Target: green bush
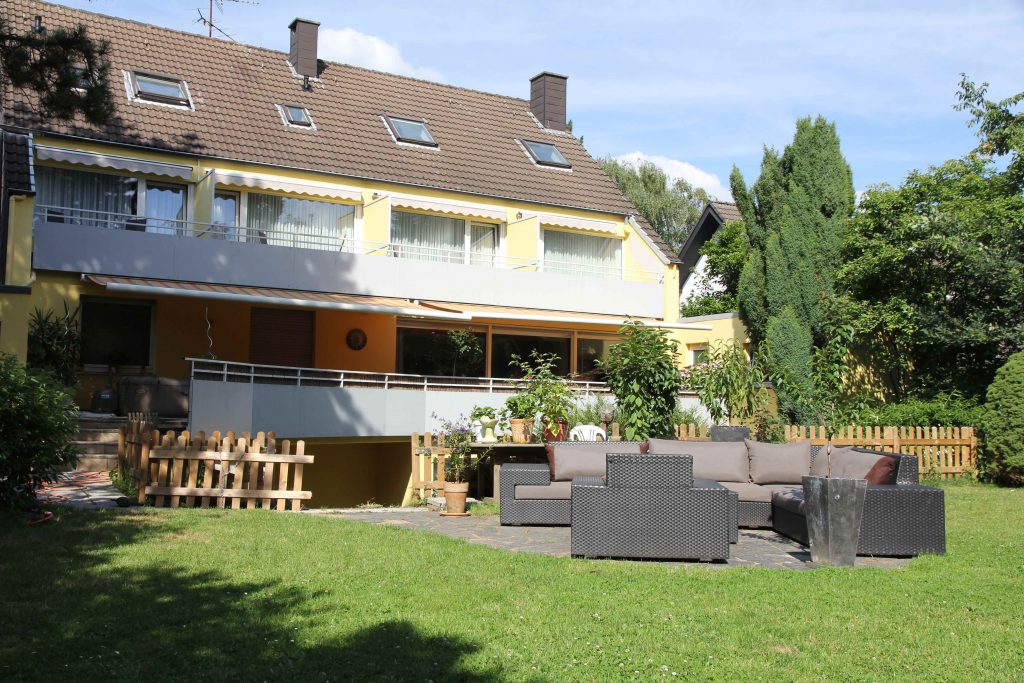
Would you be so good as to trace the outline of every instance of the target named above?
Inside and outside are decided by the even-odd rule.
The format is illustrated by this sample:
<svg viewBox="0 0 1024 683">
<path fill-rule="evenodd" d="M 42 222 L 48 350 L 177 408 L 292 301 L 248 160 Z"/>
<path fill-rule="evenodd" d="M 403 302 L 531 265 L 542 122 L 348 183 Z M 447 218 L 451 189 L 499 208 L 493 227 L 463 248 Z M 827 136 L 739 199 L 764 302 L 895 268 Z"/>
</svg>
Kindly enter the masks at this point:
<svg viewBox="0 0 1024 683">
<path fill-rule="evenodd" d="M 77 321 L 78 310 L 71 312 L 65 302 L 63 316 L 52 310 L 43 311 L 37 308 L 32 313 L 29 324 L 28 363 L 29 368 L 51 372 L 65 386 L 72 386 L 76 384 L 80 353 L 80 334 Z"/>
<path fill-rule="evenodd" d="M 785 306 L 778 316 L 771 317 L 768 323 L 766 337 L 769 358 L 773 369 L 787 381 L 778 383 L 777 389 L 779 413 L 796 424 L 805 424 L 810 417 L 801 397 L 809 396 L 812 392 L 812 347 L 813 341 L 810 328 L 801 322 L 792 306 Z"/>
<path fill-rule="evenodd" d="M 1005 365 L 996 372 L 995 378 L 988 388 L 982 423 L 982 466 L 986 474 L 1000 482 L 1017 486 L 1024 484 L 1024 352 L 1019 352 L 1010 356 Z"/>
<path fill-rule="evenodd" d="M 573 426 L 584 425 L 601 425 L 606 415 L 615 416 L 615 405 L 607 398 L 603 396 L 595 396 L 594 398 L 576 404 L 570 415 L 570 423 Z"/>
<path fill-rule="evenodd" d="M 984 408 L 976 402 L 956 392 L 940 394 L 928 399 L 910 399 L 897 403 L 887 404 L 863 412 L 862 423 L 887 426 L 979 426 L 983 420 Z"/>
<path fill-rule="evenodd" d="M 627 440 L 642 440 L 652 437 L 672 436 L 673 432 L 673 417 L 682 383 L 682 378 L 677 367 L 678 343 L 669 337 L 667 331 L 647 326 L 635 321 L 630 321 L 620 329 L 622 340 L 611 347 L 607 360 L 601 364 L 607 374 L 607 382 L 616 396 L 617 416 L 623 438 Z"/>
<path fill-rule="evenodd" d="M 738 308 L 736 297 L 728 292 L 717 292 L 715 293 L 706 293 L 695 295 L 682 302 L 680 309 L 680 317 L 694 317 L 736 312 Z"/>
<path fill-rule="evenodd" d="M 2 355 L 0 359 L 0 508 L 8 508 L 31 504 L 36 490 L 42 482 L 53 480 L 59 472 L 75 465 L 78 456 L 71 442 L 77 430 L 77 409 L 58 383 L 48 375 L 31 373 L 12 356 Z"/>
</svg>

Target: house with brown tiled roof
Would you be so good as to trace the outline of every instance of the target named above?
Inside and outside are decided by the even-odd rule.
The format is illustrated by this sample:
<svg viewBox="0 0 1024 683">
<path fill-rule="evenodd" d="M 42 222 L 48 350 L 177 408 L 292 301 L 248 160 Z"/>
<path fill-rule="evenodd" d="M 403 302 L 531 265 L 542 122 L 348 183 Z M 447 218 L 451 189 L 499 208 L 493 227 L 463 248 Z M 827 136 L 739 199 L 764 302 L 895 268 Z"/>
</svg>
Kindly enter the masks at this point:
<svg viewBox="0 0 1024 683">
<path fill-rule="evenodd" d="M 432 414 L 453 415 L 479 404 L 501 405 L 514 387 L 512 359 L 535 350 L 557 355 L 559 373 L 576 376 L 581 394 L 605 393 L 598 369 L 624 320 L 634 318 L 684 336 L 708 325 L 678 321 L 679 267 L 675 256 L 566 127 L 567 77 L 546 71 L 523 83 L 524 100 L 319 60 L 317 22 L 298 18 L 288 28 L 291 51 L 284 53 L 30 0 L 6 0 L 0 12 L 13 31 L 84 25 L 92 38 L 108 41 L 114 114 L 105 126 L 45 118 L 33 93 L 4 84 L 1 126 L 11 162 L 2 233 L 6 258 L 0 295 L 0 350 L 26 357 L 28 316 L 32 310 L 80 311 L 81 371 L 77 399 L 82 407 L 109 413 L 148 409 L 187 419 L 191 430 L 272 430 L 283 436 L 321 439 L 317 469 L 363 473 L 358 483 L 331 484 L 315 496 L 323 504 L 400 501 L 407 477 L 409 434 L 433 428 Z"/>
</svg>

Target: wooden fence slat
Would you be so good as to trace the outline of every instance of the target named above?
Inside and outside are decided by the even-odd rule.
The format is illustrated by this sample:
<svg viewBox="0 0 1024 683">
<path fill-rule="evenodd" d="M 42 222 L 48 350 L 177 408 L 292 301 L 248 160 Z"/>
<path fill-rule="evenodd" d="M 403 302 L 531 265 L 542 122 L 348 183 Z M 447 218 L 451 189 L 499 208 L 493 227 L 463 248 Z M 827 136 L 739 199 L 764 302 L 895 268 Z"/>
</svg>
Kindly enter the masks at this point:
<svg viewBox="0 0 1024 683">
<path fill-rule="evenodd" d="M 177 459 L 192 460 L 202 460 L 213 457 L 232 462 L 240 461 L 270 463 L 293 462 L 301 462 L 305 464 L 312 464 L 315 456 L 286 456 L 281 454 L 205 451 L 179 452 L 172 449 L 161 449 L 153 449 L 150 453 L 150 460 L 173 460 Z"/>
<path fill-rule="evenodd" d="M 284 491 L 288 489 L 288 480 L 289 476 L 290 462 L 284 461 L 279 464 L 278 485 L 278 490 Z M 287 456 L 290 451 L 291 445 L 289 440 L 284 440 L 281 445 L 281 454 Z M 285 510 L 286 500 L 282 497 L 277 497 L 275 506 L 278 511 Z"/>
<path fill-rule="evenodd" d="M 161 496 L 180 496 L 184 495 L 203 496 L 221 496 L 235 500 L 251 498 L 265 499 L 280 498 L 293 500 L 293 506 L 298 505 L 298 500 L 311 499 L 311 491 L 249 490 L 191 488 L 180 486 L 160 486 L 152 488 L 152 492 Z"/>
<path fill-rule="evenodd" d="M 296 490 L 301 490 L 303 473 L 303 463 L 298 461 L 295 465 L 294 478 L 294 483 L 293 485 Z M 295 451 L 297 456 L 304 456 L 305 442 L 299 439 L 295 446 Z M 291 511 L 298 511 L 302 508 L 298 499 L 293 499 L 291 505 Z"/>
</svg>

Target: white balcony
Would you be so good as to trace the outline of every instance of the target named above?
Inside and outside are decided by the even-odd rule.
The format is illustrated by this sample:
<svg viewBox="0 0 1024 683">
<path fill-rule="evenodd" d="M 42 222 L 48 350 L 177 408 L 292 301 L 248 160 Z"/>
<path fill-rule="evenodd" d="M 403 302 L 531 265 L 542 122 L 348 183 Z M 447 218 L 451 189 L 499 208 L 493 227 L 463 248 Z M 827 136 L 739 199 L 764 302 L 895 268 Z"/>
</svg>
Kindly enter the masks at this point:
<svg viewBox="0 0 1024 683">
<path fill-rule="evenodd" d="M 363 242 L 343 237 L 292 230 L 274 230 L 145 217 L 56 206 L 37 205 L 34 220 L 34 266 L 38 269 L 223 284 L 344 293 L 655 318 L 663 314 L 662 274 L 658 272 L 582 266 L 577 264 L 393 243 Z"/>
</svg>

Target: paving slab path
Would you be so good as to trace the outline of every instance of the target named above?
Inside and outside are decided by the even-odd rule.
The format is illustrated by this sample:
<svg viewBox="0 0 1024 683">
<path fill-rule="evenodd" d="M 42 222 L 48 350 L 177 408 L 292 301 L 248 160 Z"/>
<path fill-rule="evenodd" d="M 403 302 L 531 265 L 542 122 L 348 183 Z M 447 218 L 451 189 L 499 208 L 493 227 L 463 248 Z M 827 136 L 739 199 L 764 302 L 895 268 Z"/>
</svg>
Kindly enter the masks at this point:
<svg viewBox="0 0 1024 683">
<path fill-rule="evenodd" d="M 469 542 L 510 551 L 528 552 L 557 556 L 568 556 L 570 548 L 570 529 L 566 527 L 502 527 L 496 514 L 462 517 L 442 517 L 439 513 L 423 508 L 378 508 L 380 509 L 312 510 L 307 512 L 362 522 L 392 526 L 412 530 L 437 533 Z M 730 559 L 725 562 L 704 563 L 690 562 L 675 562 L 669 564 L 724 568 L 741 566 L 798 570 L 814 568 L 808 549 L 770 530 L 754 529 L 740 529 L 738 542 L 732 546 Z M 903 558 L 857 557 L 856 567 L 894 568 L 904 566 L 910 560 Z"/>
<path fill-rule="evenodd" d="M 45 484 L 37 493 L 37 498 L 41 504 L 83 509 L 118 508 L 116 500 L 124 495 L 114 487 L 107 472 L 72 471 L 59 475 L 56 481 Z"/>
</svg>

